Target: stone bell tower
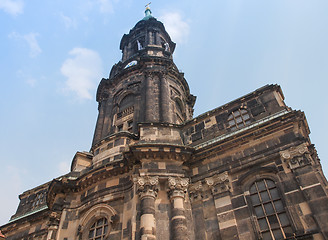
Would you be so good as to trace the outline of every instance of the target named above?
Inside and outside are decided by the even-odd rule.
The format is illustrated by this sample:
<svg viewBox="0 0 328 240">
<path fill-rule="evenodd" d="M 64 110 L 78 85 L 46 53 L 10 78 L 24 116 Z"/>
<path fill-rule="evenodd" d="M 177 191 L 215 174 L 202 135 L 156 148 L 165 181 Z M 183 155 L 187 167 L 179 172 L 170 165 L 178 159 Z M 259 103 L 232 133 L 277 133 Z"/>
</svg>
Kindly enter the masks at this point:
<svg viewBox="0 0 328 240">
<path fill-rule="evenodd" d="M 128 131 L 132 133 L 137 133 L 137 124 L 143 122 L 180 124 L 183 122 L 192 118 L 195 97 L 190 94 L 188 84 L 184 78 L 184 74 L 180 72 L 173 61 L 172 55 L 176 46 L 166 31 L 163 24 L 151 15 L 151 11 L 148 7 L 145 12 L 145 17 L 134 26 L 129 33 L 123 36 L 120 44 L 120 48 L 122 52 L 122 60 L 115 64 L 112 68 L 108 79 L 102 79 L 97 91 L 97 98 L 99 113 L 93 141 L 93 145 L 97 143 L 110 134 L 112 134 L 123 131 Z"/>
</svg>

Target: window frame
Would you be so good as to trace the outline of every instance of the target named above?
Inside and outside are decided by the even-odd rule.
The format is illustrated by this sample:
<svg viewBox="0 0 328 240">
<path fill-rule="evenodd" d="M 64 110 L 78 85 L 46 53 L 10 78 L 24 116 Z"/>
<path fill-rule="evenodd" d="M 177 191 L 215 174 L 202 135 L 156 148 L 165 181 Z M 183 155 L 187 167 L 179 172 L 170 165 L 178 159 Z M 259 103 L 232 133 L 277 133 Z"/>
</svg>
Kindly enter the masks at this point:
<svg viewBox="0 0 328 240">
<path fill-rule="evenodd" d="M 229 129 L 234 130 L 243 128 L 251 123 L 251 115 L 247 108 L 241 107 L 236 109 L 235 109 L 230 112 L 227 119 L 227 124 Z M 246 118 L 243 116 L 247 116 L 247 118 Z M 239 114 L 236 114 L 237 113 Z"/>
<path fill-rule="evenodd" d="M 76 240 L 79 240 L 86 239 L 90 240 L 89 235 L 90 230 L 94 223 L 96 223 L 99 219 L 106 218 L 107 220 L 107 232 L 104 234 L 102 239 L 107 239 L 115 226 L 119 219 L 116 211 L 112 207 L 107 204 L 102 203 L 96 205 L 92 207 L 84 214 L 80 220 L 78 229 L 77 230 Z"/>
<path fill-rule="evenodd" d="M 136 95 L 129 91 L 123 96 L 121 96 L 119 100 L 118 99 L 116 104 L 115 109 L 113 108 L 114 115 L 113 116 L 113 120 L 114 132 L 118 132 L 125 131 L 133 132 L 133 128 L 132 128 L 128 126 L 128 122 L 133 122 L 133 121 L 135 117 L 135 105 Z"/>
<path fill-rule="evenodd" d="M 91 225 L 88 230 L 88 240 L 95 240 L 99 238 L 100 236 L 100 240 L 104 240 L 107 236 L 109 231 L 110 231 L 110 223 L 106 217 L 102 217 L 102 216 L 100 217 L 95 219 Z M 101 229 L 101 233 L 100 235 L 96 235 L 98 229 Z M 100 224 L 102 225 L 98 225 L 99 220 L 103 220 L 104 218 L 104 221 Z M 90 232 L 93 231 L 93 235 L 94 236 L 90 237 Z M 106 226 L 108 228 L 105 230 Z"/>
<path fill-rule="evenodd" d="M 289 227 L 293 234 L 295 231 L 292 220 L 288 212 L 283 195 L 280 189 L 279 183 L 273 178 L 264 174 L 263 176 L 257 176 L 251 180 L 245 189 L 247 194 L 246 198 L 248 206 L 251 210 L 253 222 L 255 223 L 255 227 L 257 231 L 258 237 L 260 239 L 267 240 L 263 237 L 263 233 L 270 233 L 271 239 L 275 240 L 273 233 L 274 230 L 280 229 L 280 230 L 284 238 L 276 238 L 279 239 L 285 239 L 293 236 L 286 235 L 285 229 Z M 277 189 L 278 198 L 273 199 L 269 194 L 269 200 L 265 201 L 261 201 L 260 197 L 259 198 L 260 202 L 254 204 L 252 200 L 252 195 L 260 196 L 260 193 L 273 189 Z M 256 185 L 255 184 L 262 181 L 271 181 L 274 183 L 274 187 L 267 188 L 267 183 L 264 190 L 256 191 L 252 194 L 251 187 Z M 270 216 L 275 216 L 278 221 L 279 226 L 271 226 L 270 221 L 269 223 L 268 217 L 272 217 Z M 279 218 L 279 214 L 285 214 L 289 223 L 283 226 Z M 270 214 L 266 214 L 266 211 L 264 205 L 269 204 L 270 202 L 273 207 L 274 212 Z M 268 228 L 264 230 L 261 230 L 259 219 L 264 219 L 266 222 Z M 274 203 L 280 201 L 282 205 L 282 210 L 277 211 Z M 260 206 L 262 208 L 263 216 L 258 216 L 255 208 Z"/>
</svg>

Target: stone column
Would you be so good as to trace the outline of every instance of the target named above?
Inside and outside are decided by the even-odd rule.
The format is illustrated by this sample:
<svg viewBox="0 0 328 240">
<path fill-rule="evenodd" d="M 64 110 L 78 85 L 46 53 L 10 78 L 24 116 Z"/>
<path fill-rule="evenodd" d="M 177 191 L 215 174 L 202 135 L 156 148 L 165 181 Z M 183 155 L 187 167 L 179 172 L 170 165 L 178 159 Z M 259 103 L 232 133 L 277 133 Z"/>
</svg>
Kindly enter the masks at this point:
<svg viewBox="0 0 328 240">
<path fill-rule="evenodd" d="M 172 238 L 170 239 L 177 240 L 189 240 L 186 222 L 184 203 L 185 195 L 187 191 L 188 183 L 188 179 L 186 178 L 174 177 L 169 177 L 168 182 L 168 191 L 172 206 L 171 229 Z"/>
<path fill-rule="evenodd" d="M 156 240 L 156 234 L 155 211 L 155 200 L 157 196 L 158 190 L 158 176 L 152 176 L 154 177 L 147 176 L 139 177 L 137 183 L 138 187 L 138 191 L 141 203 L 140 231 L 141 240 Z"/>
</svg>

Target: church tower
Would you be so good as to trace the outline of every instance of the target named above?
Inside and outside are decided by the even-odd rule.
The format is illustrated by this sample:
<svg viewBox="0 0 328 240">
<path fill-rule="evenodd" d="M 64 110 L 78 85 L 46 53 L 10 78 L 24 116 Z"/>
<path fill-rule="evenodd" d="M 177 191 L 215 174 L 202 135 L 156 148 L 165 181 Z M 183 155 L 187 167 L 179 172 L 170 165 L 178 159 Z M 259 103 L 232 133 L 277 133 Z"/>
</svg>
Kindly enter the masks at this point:
<svg viewBox="0 0 328 240">
<path fill-rule="evenodd" d="M 51 181 L 22 193 L 17 211 L 0 230 L 8 239 L 67 240 L 232 240 L 253 239 L 273 240 L 290 239 L 317 240 L 328 239 L 328 183 L 322 171 L 319 157 L 309 137 L 310 131 L 304 114 L 285 105 L 283 93 L 279 85 L 267 85 L 199 116 L 193 118 L 193 108 L 196 98 L 190 93 L 188 84 L 174 63 L 172 56 L 175 46 L 162 23 L 152 16 L 148 6 L 144 17 L 121 40 L 122 59 L 112 67 L 108 78 L 102 79 L 97 90 L 98 114 L 92 145 L 90 151 L 77 152 L 73 158 L 70 172 Z"/>
<path fill-rule="evenodd" d="M 190 94 L 188 84 L 184 78 L 184 74 L 180 72 L 173 61 L 172 55 L 176 46 L 166 31 L 163 24 L 151 15 L 151 11 L 148 7 L 145 12 L 145 17 L 134 26 L 129 33 L 124 35 L 119 46 L 122 52 L 122 60 L 113 66 L 108 79 L 102 79 L 97 92 L 97 101 L 99 104 L 99 113 L 93 142 L 93 146 L 98 143 L 105 137 L 111 134 L 124 131 L 134 133 L 138 132 L 138 123 L 158 123 L 179 124 L 192 118 L 195 97 Z"/>
</svg>

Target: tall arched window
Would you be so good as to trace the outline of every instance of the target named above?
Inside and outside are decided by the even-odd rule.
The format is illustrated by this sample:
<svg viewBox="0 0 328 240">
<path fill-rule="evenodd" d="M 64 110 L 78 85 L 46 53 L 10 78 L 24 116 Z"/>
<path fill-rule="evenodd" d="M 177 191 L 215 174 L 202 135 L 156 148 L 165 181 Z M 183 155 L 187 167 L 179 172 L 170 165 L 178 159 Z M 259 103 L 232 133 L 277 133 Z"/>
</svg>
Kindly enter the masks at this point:
<svg viewBox="0 0 328 240">
<path fill-rule="evenodd" d="M 92 224 L 92 225 L 89 230 L 88 239 L 91 240 L 101 240 L 105 239 L 105 237 L 108 231 L 108 222 L 107 218 L 101 218 L 97 220 Z"/>
<path fill-rule="evenodd" d="M 177 118 L 178 123 L 181 124 L 183 121 L 184 123 L 184 109 L 182 101 L 178 98 L 176 98 L 175 101 L 175 110 Z"/>
<path fill-rule="evenodd" d="M 238 109 L 238 110 L 231 112 L 231 113 L 228 118 L 229 127 L 233 130 L 235 129 L 239 129 L 249 124 L 250 122 L 250 116 L 247 110 L 245 109 Z"/>
<path fill-rule="evenodd" d="M 251 201 L 257 220 L 260 231 L 260 234 L 263 240 L 272 240 L 285 239 L 285 238 L 293 235 L 293 231 L 282 201 L 277 188 L 274 181 L 267 179 L 261 179 L 253 183 L 250 188 L 250 195 Z"/>
</svg>

